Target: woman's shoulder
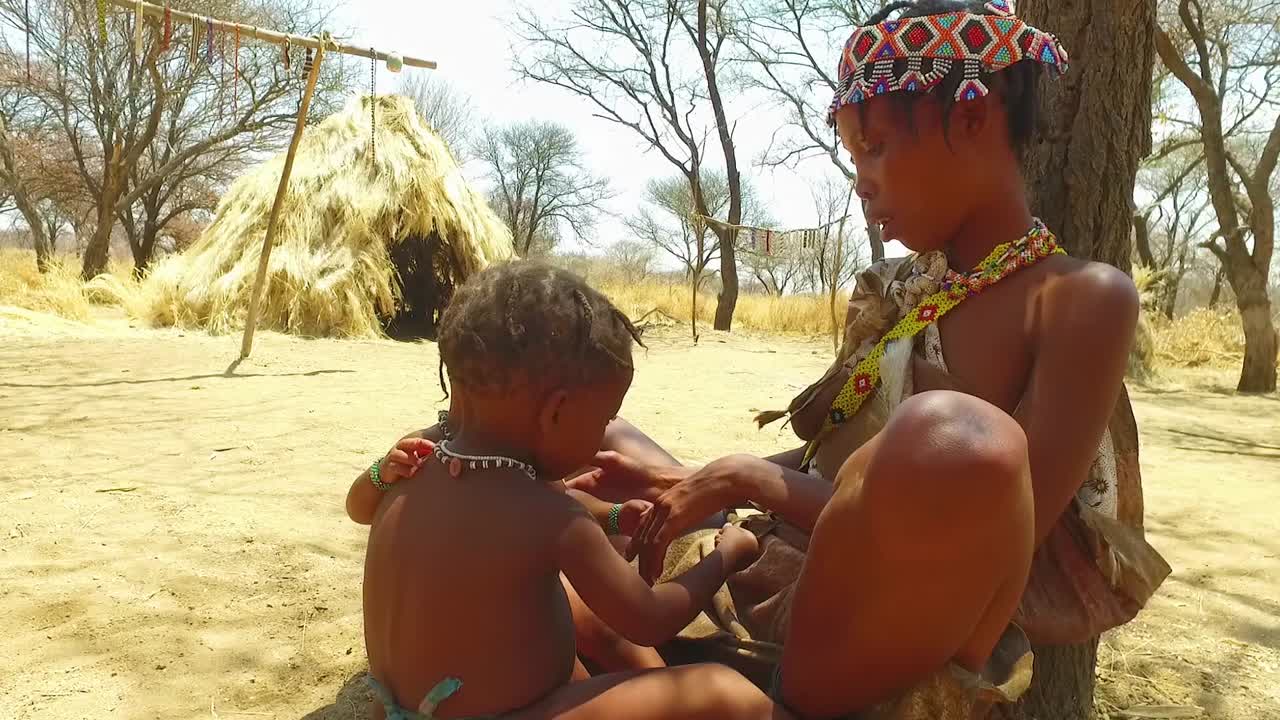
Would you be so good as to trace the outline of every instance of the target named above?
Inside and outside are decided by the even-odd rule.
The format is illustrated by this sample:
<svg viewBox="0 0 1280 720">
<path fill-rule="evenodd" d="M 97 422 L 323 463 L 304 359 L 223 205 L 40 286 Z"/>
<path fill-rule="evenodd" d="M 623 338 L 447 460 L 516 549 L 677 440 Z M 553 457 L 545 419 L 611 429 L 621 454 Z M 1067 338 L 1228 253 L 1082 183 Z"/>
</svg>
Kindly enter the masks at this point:
<svg viewBox="0 0 1280 720">
<path fill-rule="evenodd" d="M 1038 304 L 1042 309 L 1043 331 L 1089 343 L 1114 343 L 1126 346 L 1131 341 L 1139 310 L 1140 298 L 1133 280 L 1122 270 L 1105 263 L 1059 255 L 1045 264 L 1046 275 L 1039 290 Z"/>
</svg>

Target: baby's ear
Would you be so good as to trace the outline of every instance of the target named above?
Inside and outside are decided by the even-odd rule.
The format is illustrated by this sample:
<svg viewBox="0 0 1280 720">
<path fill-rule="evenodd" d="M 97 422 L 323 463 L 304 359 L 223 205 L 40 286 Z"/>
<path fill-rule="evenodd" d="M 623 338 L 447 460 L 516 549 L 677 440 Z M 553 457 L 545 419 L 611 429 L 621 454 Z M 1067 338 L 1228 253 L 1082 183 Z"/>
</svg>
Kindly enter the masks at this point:
<svg viewBox="0 0 1280 720">
<path fill-rule="evenodd" d="M 548 433 L 556 430 L 561 418 L 561 412 L 568 396 L 567 390 L 557 389 L 547 395 L 539 411 L 539 423 L 541 431 Z"/>
</svg>

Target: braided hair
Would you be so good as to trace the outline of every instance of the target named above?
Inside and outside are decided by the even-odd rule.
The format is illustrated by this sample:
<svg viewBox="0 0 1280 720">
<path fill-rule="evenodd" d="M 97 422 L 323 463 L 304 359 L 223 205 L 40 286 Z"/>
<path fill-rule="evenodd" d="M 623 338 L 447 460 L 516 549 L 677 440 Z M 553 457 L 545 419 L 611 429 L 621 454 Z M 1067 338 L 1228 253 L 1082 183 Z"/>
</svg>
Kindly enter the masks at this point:
<svg viewBox="0 0 1280 720">
<path fill-rule="evenodd" d="M 1038 115 L 1038 83 L 1043 69 L 1040 63 L 1024 60 L 996 73 L 982 71 L 981 80 L 1002 98 L 1007 112 L 1010 143 L 1019 157 L 1023 156 L 1035 137 Z M 888 20 L 896 14 L 899 19 L 904 19 L 959 12 L 981 15 L 993 15 L 983 0 L 901 0 L 889 4 L 865 21 L 864 25 L 876 25 Z M 939 84 L 926 93 L 899 92 L 889 95 L 903 113 L 910 129 L 914 131 L 913 106 L 923 97 L 934 96 L 941 103 L 944 138 L 948 133 L 950 114 L 956 102 L 955 97 L 957 90 L 964 79 L 962 66 L 957 63 Z M 865 124 L 866 103 L 858 105 L 861 118 Z M 900 73 L 904 67 L 895 67 L 895 72 Z M 897 62 L 905 67 L 906 61 L 901 60 Z"/>
<path fill-rule="evenodd" d="M 540 262 L 521 260 L 493 266 L 470 278 L 455 294 L 442 318 L 439 339 L 442 389 L 445 367 L 451 379 L 468 386 L 500 391 L 516 378 L 529 380 L 547 388 L 588 385 L 618 377 L 620 373 L 633 370 L 632 343 L 644 346 L 637 328 L 610 301 L 575 274 Z"/>
</svg>

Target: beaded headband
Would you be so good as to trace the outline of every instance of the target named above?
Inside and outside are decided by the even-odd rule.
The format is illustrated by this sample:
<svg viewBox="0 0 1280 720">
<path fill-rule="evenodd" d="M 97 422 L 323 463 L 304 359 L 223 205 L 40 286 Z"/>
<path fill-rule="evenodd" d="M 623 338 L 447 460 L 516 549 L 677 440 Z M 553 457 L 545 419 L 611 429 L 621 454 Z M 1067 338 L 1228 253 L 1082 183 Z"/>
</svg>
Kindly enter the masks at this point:
<svg viewBox="0 0 1280 720">
<path fill-rule="evenodd" d="M 997 72 L 1024 60 L 1032 60 L 1046 65 L 1059 77 L 1068 71 L 1069 56 L 1056 37 L 1031 26 L 1014 16 L 1013 0 L 993 0 L 985 5 L 991 16 L 960 11 L 884 22 L 857 28 L 847 42 L 842 53 L 838 71 L 840 82 L 828 113 L 828 124 L 834 125 L 836 112 L 847 105 L 862 103 L 870 98 L 898 91 L 927 92 L 943 81 L 957 63 L 963 66 L 964 76 L 955 94 L 956 101 L 971 100 L 988 95 L 989 90 L 981 78 L 981 72 Z M 906 60 L 906 67 L 895 72 L 895 62 Z M 932 62 L 928 73 L 924 68 L 926 58 Z"/>
</svg>

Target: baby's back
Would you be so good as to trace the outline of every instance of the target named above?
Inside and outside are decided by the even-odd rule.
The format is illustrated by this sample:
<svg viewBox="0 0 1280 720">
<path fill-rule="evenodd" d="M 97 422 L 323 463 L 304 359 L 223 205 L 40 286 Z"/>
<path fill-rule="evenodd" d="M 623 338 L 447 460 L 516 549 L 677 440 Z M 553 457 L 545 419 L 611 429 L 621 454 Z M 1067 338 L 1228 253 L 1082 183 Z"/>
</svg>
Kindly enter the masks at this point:
<svg viewBox="0 0 1280 720">
<path fill-rule="evenodd" d="M 555 543 L 572 501 L 515 471 L 470 472 L 455 480 L 434 463 L 428 463 L 415 479 L 399 483 L 381 507 L 370 534 L 364 576 L 364 615 L 366 646 L 372 675 L 389 688 L 401 705 L 412 710 L 439 681 L 452 676 L 462 680 L 462 690 L 437 711 L 441 718 L 504 712 L 528 705 L 569 680 L 575 656 L 571 614 L 557 570 Z"/>
</svg>

